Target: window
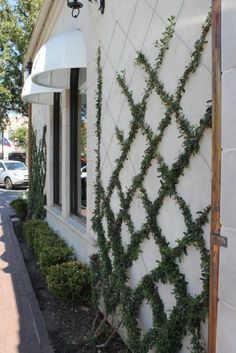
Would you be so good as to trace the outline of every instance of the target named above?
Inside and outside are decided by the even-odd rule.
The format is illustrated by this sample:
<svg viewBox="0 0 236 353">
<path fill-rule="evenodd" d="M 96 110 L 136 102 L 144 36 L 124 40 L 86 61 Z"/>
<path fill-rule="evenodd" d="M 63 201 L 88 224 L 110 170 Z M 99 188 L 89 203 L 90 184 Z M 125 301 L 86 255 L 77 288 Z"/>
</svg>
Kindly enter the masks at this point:
<svg viewBox="0 0 236 353">
<path fill-rule="evenodd" d="M 60 93 L 54 93 L 53 116 L 53 201 L 55 205 L 61 205 L 61 150 L 61 123 L 60 98 Z"/>
<path fill-rule="evenodd" d="M 85 221 L 86 214 L 87 198 L 86 187 L 87 189 L 87 160 L 86 155 L 87 145 L 86 141 L 87 137 L 87 128 L 86 119 L 87 115 L 86 108 L 86 95 L 80 90 L 83 73 L 81 69 L 71 69 L 70 86 L 70 206 L 71 214 L 78 216 Z"/>
<path fill-rule="evenodd" d="M 5 166 L 7 169 L 8 170 L 26 170 L 28 169 L 24 163 L 20 162 L 15 162 L 17 163 L 12 162 L 8 163 L 8 162 L 6 163 L 5 161 Z"/>
<path fill-rule="evenodd" d="M 81 216 L 86 217 L 87 205 L 87 113 L 86 98 L 86 94 L 82 93 L 81 96 L 80 118 L 80 126 L 79 130 L 80 142 L 80 175 L 81 191 L 79 195 L 80 205 L 81 205 L 80 210 L 80 212 Z"/>
</svg>

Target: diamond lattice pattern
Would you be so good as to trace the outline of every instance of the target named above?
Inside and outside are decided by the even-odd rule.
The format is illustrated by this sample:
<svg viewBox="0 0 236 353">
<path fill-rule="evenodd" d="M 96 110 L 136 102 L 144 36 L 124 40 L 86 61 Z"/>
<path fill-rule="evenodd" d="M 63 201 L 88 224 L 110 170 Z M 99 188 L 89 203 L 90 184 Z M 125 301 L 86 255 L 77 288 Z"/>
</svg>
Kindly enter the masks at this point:
<svg viewBox="0 0 236 353">
<path fill-rule="evenodd" d="M 124 73 L 118 76 L 118 82 L 129 107 L 130 116 L 129 129 L 124 132 L 117 121 L 117 136 L 121 149 L 120 155 L 116 160 L 110 180 L 106 187 L 101 185 L 100 216 L 98 212 L 94 229 L 101 219 L 106 219 L 106 238 L 102 241 L 107 245 L 103 248 L 100 244 L 101 257 L 104 264 L 103 273 L 106 273 L 106 290 L 112 293 L 107 301 L 107 309 L 112 314 L 117 306 L 121 308 L 123 323 L 128 333 L 128 340 L 133 352 L 148 352 L 154 348 L 157 352 L 181 352 L 182 342 L 186 334 L 191 336 L 192 350 L 200 345 L 199 333 L 201 322 L 206 316 L 208 277 L 208 254 L 203 235 L 203 229 L 208 220 L 209 208 L 202 208 L 192 214 L 190 208 L 179 191 L 178 185 L 190 163 L 199 152 L 201 139 L 206 129 L 210 127 L 211 111 L 207 103 L 203 115 L 194 126 L 185 115 L 181 103 L 187 82 L 192 76 L 199 74 L 197 69 L 210 24 L 209 16 L 202 28 L 202 36 L 193 48 L 192 55 L 184 73 L 179 79 L 175 92 L 169 93 L 159 78 L 159 73 L 174 34 L 174 26 L 173 21 L 168 27 L 159 46 L 159 55 L 154 63 L 149 63 L 145 56 L 139 52 L 137 62 L 146 75 L 146 86 L 140 101 L 134 100 Z M 188 266 L 196 266 L 199 274 L 200 291 L 188 286 L 187 279 L 192 276 Z M 143 262 L 147 272 L 135 281 L 130 278 L 134 265 Z M 138 317 L 143 310 L 144 303 L 148 308 L 150 319 L 142 333 Z M 148 113 L 149 105 L 153 103 L 157 97 L 157 122 L 151 124 Z M 153 244 L 157 249 L 157 257 L 153 260 L 153 251 L 150 251 L 152 258 L 148 259 L 148 243 Z M 190 249 L 195 254 L 196 264 L 186 260 Z M 191 322 L 190 311 L 199 311 Z M 100 225 L 98 237 L 102 237 L 103 220 Z M 137 154 L 140 149 L 136 144 L 142 145 L 142 155 Z M 132 169 L 127 180 L 125 176 L 128 169 Z M 152 176 L 151 184 L 147 180 L 148 175 Z M 109 258 L 110 250 L 112 251 L 112 262 Z M 145 245 L 145 256 L 141 253 Z M 137 155 L 138 164 L 135 159 L 135 150 Z M 168 149 L 172 149 L 172 153 L 168 153 Z M 174 214 L 179 214 L 178 219 Z"/>
</svg>

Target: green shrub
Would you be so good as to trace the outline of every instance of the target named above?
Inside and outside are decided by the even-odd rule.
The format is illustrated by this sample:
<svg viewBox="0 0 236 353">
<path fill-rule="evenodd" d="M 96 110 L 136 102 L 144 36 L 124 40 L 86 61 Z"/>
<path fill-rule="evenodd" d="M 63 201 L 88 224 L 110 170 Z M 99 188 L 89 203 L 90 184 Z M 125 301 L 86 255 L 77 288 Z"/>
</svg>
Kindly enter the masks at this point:
<svg viewBox="0 0 236 353">
<path fill-rule="evenodd" d="M 22 221 L 24 221 L 26 218 L 28 211 L 28 207 L 27 200 L 26 200 L 22 198 L 18 198 L 12 201 L 11 200 L 10 206 L 15 209 L 16 213 L 16 216 Z"/>
<path fill-rule="evenodd" d="M 38 257 L 42 250 L 49 247 L 54 247 L 55 244 L 60 242 L 58 236 L 50 229 L 46 226 L 41 225 L 39 228 L 35 229 L 34 234 L 30 233 L 27 238 L 35 253 L 37 257 Z M 63 242 L 63 245 L 66 246 L 65 242 Z"/>
<path fill-rule="evenodd" d="M 51 266 L 74 260 L 74 258 L 73 249 L 69 247 L 64 243 L 60 242 L 56 242 L 55 244 L 49 243 L 45 243 L 42 247 L 41 246 L 39 252 L 37 249 L 38 257 L 38 261 L 41 267 L 45 274 L 48 273 L 49 269 Z"/>
<path fill-rule="evenodd" d="M 91 294 L 90 269 L 87 266 L 78 261 L 70 261 L 72 262 L 63 263 L 58 265 L 52 266 L 48 269 L 48 273 L 46 278 L 49 290 L 55 295 L 64 301 L 76 302 L 81 300 L 83 301 L 90 302 Z"/>
<path fill-rule="evenodd" d="M 49 289 L 53 293 L 59 298 L 65 301 L 70 301 L 75 302 L 81 300 L 90 302 L 91 294 L 91 286 L 90 271 L 88 267 L 80 262 L 74 261 L 74 253 L 72 248 L 68 247 L 65 241 L 58 236 L 52 229 L 50 229 L 47 223 L 41 220 L 30 220 L 24 224 L 23 228 L 27 241 L 32 247 L 37 258 L 39 264 L 43 271 L 48 276 L 46 277 Z"/>
<path fill-rule="evenodd" d="M 33 219 L 34 220 L 30 220 L 25 223 L 24 222 L 23 229 L 24 233 L 29 244 L 34 248 L 34 243 L 38 241 L 37 240 L 38 235 L 42 234 L 47 232 L 49 227 L 48 227 L 47 223 L 41 220 L 37 220 Z"/>
<path fill-rule="evenodd" d="M 40 266 L 46 274 L 50 266 L 73 260 L 74 256 L 73 249 L 68 246 L 65 241 L 58 236 L 52 229 L 50 229 L 47 223 L 41 220 L 30 220 L 24 224 L 23 229 L 25 233 L 27 241 L 32 247 L 36 256 Z"/>
</svg>

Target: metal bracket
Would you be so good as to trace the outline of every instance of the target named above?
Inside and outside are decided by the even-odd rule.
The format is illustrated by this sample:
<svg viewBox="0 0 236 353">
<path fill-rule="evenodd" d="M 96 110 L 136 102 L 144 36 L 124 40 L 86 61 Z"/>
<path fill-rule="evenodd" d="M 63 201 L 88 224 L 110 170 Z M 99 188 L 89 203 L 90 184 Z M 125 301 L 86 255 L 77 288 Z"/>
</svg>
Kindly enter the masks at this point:
<svg viewBox="0 0 236 353">
<path fill-rule="evenodd" d="M 228 238 L 220 235 L 219 233 L 211 233 L 211 240 L 212 244 L 227 248 L 228 246 Z"/>
</svg>

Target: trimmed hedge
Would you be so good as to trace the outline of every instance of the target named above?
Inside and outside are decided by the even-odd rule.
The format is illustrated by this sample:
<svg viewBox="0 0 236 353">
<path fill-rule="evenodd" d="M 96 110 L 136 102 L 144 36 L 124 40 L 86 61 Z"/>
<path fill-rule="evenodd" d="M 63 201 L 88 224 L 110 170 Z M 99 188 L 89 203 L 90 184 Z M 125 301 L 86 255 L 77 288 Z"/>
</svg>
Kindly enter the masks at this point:
<svg viewBox="0 0 236 353">
<path fill-rule="evenodd" d="M 26 218 L 28 211 L 28 205 L 27 200 L 26 200 L 22 198 L 18 198 L 12 201 L 11 200 L 10 206 L 15 209 L 16 213 L 16 216 L 22 221 L 24 221 Z"/>
<path fill-rule="evenodd" d="M 37 220 L 33 219 L 28 221 L 22 226 L 28 243 L 33 249 L 40 266 L 46 276 L 46 279 L 49 290 L 56 296 L 64 301 L 75 302 L 82 300 L 87 303 L 91 301 L 91 281 L 90 270 L 88 266 L 83 264 L 79 261 L 75 261 L 75 256 L 72 248 L 68 247 L 65 241 L 61 238 L 51 229 L 49 227 L 47 223 L 41 220 Z"/>
<path fill-rule="evenodd" d="M 87 302 L 91 302 L 91 289 L 90 272 L 89 267 L 85 265 L 78 261 L 73 261 L 65 263 L 59 264 L 50 267 L 46 278 L 49 290 L 56 296 L 64 301 L 68 302 L 76 302 L 81 300 L 81 299 Z"/>
<path fill-rule="evenodd" d="M 39 220 L 30 220 L 24 224 L 23 229 L 26 236 L 27 242 L 31 245 L 38 260 L 40 266 L 46 275 L 50 267 L 50 266 L 74 260 L 75 256 L 72 248 L 67 245 L 65 241 L 58 236 L 54 231 L 50 229 L 46 222 Z"/>
<path fill-rule="evenodd" d="M 23 230 L 25 234 L 27 242 L 34 248 L 36 244 L 37 240 L 37 234 L 43 234 L 43 232 L 48 232 L 48 227 L 47 223 L 41 220 L 37 220 L 33 219 L 26 222 L 23 226 Z"/>
</svg>

